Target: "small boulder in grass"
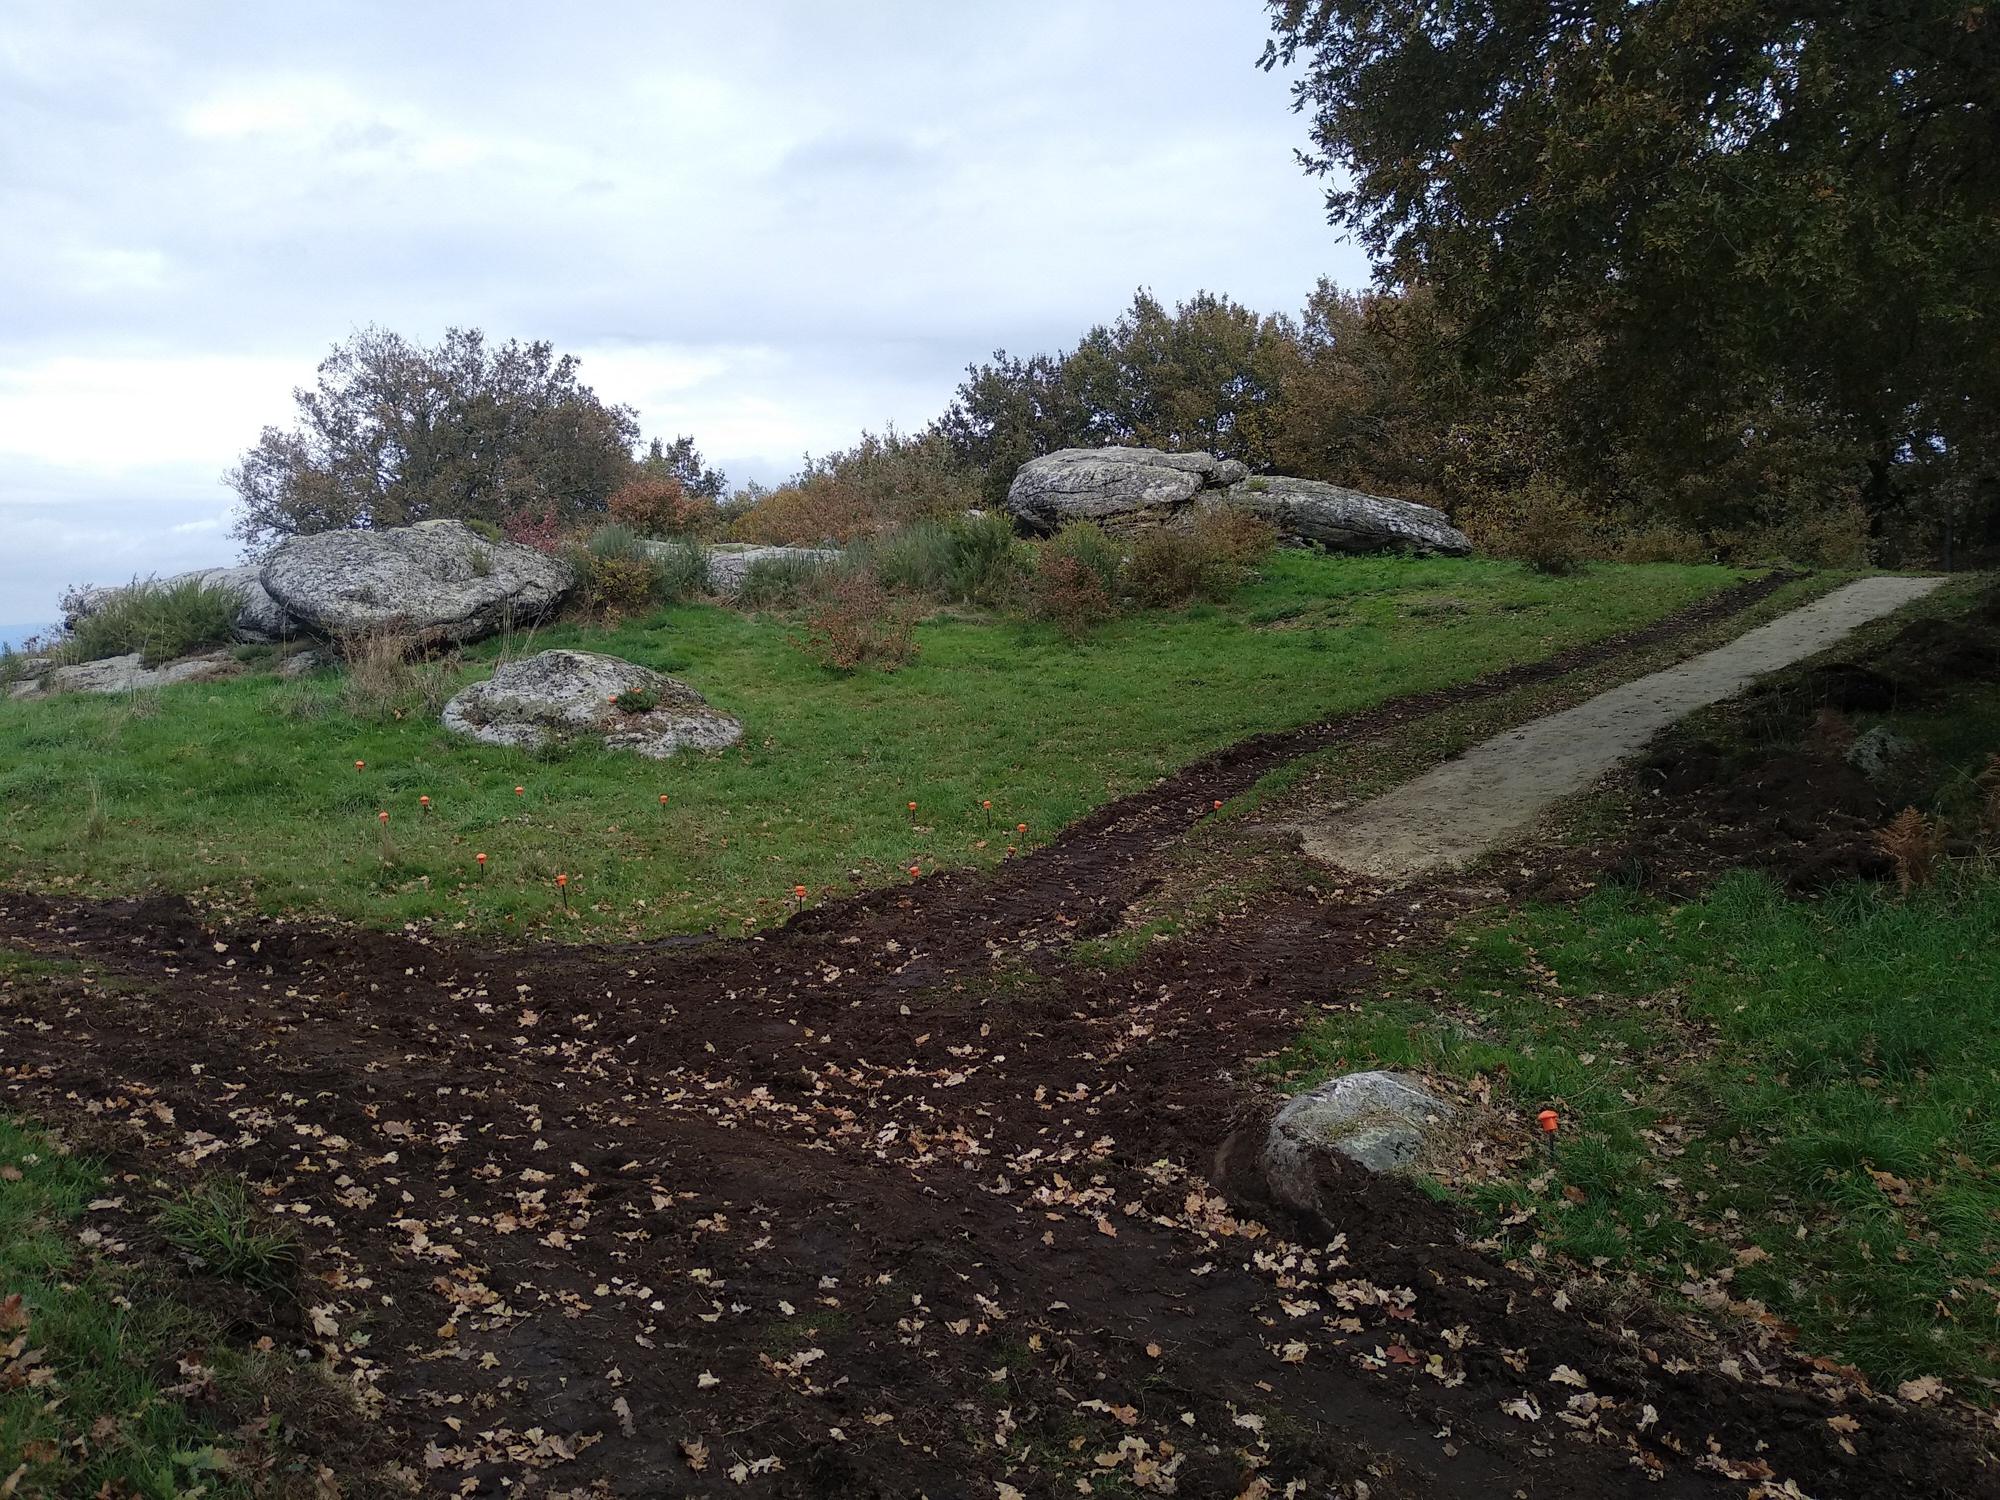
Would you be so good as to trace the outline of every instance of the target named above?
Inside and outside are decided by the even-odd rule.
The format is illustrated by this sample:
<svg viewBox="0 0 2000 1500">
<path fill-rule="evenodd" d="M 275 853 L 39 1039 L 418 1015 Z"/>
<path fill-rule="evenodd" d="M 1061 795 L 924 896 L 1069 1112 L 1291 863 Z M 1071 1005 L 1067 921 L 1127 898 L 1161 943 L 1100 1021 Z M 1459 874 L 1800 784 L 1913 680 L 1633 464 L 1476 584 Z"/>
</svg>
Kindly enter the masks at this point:
<svg viewBox="0 0 2000 1500">
<path fill-rule="evenodd" d="M 1299 1209 L 1314 1208 L 1317 1198 L 1315 1159 L 1334 1152 L 1376 1173 L 1411 1168 L 1429 1153 L 1427 1149 L 1457 1111 L 1411 1075 L 1387 1071 L 1366 1071 L 1333 1078 L 1288 1102 L 1270 1123 L 1260 1160 L 1265 1181 L 1277 1199 Z"/>
<path fill-rule="evenodd" d="M 740 721 L 709 706 L 700 693 L 683 682 L 636 663 L 608 655 L 574 650 L 550 650 L 501 666 L 489 680 L 463 688 L 445 705 L 441 721 L 447 730 L 493 744 L 533 750 L 564 742 L 596 740 L 611 749 L 631 751 L 652 758 L 667 758 L 685 749 L 719 750 L 740 742 L 743 732 Z"/>
</svg>

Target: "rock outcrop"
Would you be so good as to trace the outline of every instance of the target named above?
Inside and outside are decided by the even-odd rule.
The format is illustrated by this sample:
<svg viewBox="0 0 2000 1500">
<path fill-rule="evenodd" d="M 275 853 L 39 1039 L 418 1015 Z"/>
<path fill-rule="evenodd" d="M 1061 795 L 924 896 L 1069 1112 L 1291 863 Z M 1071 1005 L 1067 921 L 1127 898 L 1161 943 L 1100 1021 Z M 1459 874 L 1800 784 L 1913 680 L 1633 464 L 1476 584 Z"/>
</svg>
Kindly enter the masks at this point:
<svg viewBox="0 0 2000 1500">
<path fill-rule="evenodd" d="M 291 616 L 314 633 L 337 637 L 384 631 L 405 633 L 424 645 L 467 642 L 537 620 L 550 611 L 575 582 L 572 568 L 564 560 L 515 543 L 488 540 L 456 520 L 439 520 L 377 531 L 345 530 L 294 537 L 278 545 L 259 571 L 263 588 Z"/>
<path fill-rule="evenodd" d="M 1316 1159 L 1332 1151 L 1377 1173 L 1409 1167 L 1422 1157 L 1435 1134 L 1457 1111 L 1412 1076 L 1388 1071 L 1368 1071 L 1336 1077 L 1291 1100 L 1271 1121 L 1260 1158 L 1264 1179 L 1275 1197 L 1295 1208 L 1313 1210 L 1318 1200 Z"/>
<path fill-rule="evenodd" d="M 64 692 L 113 694 L 186 683 L 212 681 L 240 675 L 245 668 L 229 650 L 223 650 L 167 662 L 155 667 L 146 667 L 141 654 L 135 653 L 66 666 L 55 666 L 9 686 L 9 696 L 16 698 L 42 697 Z"/>
<path fill-rule="evenodd" d="M 1219 459 L 1205 453 L 1170 453 L 1138 447 L 1110 447 L 1095 449 L 1065 449 L 1031 460 L 1018 471 L 1008 491 L 1007 508 L 1024 530 L 1045 535 L 1072 521 L 1091 521 L 1115 531 L 1162 524 L 1190 505 L 1204 491 L 1221 491 L 1246 478 L 1249 471 L 1238 461 Z"/>
<path fill-rule="evenodd" d="M 1225 502 L 1265 518 L 1277 527 L 1282 542 L 1320 546 L 1331 551 L 1368 553 L 1396 551 L 1460 557 L 1472 553 L 1472 542 L 1451 524 L 1442 511 L 1419 503 L 1373 495 L 1314 480 L 1274 476 L 1251 478 L 1229 487 Z"/>
<path fill-rule="evenodd" d="M 629 750 L 652 758 L 667 758 L 684 749 L 717 750 L 739 742 L 743 734 L 741 722 L 708 706 L 701 694 L 681 681 L 618 657 L 573 650 L 551 650 L 501 666 L 490 679 L 463 689 L 446 704 L 441 717 L 445 729 L 493 744 L 532 749 L 558 742 L 595 738 L 611 749 Z"/>
<path fill-rule="evenodd" d="M 1146 448 L 1110 447 L 1098 449 L 1065 449 L 1030 461 L 1018 471 L 1008 493 L 1008 510 L 1025 530 L 1045 535 L 1072 521 L 1093 521 L 1116 533 L 1176 523 L 1212 504 L 1227 504 L 1264 517 L 1276 526 L 1284 543 L 1345 552 L 1403 552 L 1464 556 L 1472 551 L 1470 540 L 1433 507 L 1308 480 L 1276 476 L 1250 477 L 1244 464 L 1203 453 L 1168 453 Z"/>
</svg>

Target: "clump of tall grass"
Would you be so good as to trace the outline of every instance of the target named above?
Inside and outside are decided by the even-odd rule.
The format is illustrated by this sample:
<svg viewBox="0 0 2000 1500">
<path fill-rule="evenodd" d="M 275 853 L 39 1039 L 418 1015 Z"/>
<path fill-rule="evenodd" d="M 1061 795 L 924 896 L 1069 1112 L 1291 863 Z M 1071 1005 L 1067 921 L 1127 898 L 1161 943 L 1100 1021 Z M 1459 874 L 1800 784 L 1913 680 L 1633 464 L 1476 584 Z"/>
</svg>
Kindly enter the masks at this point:
<svg viewBox="0 0 2000 1500">
<path fill-rule="evenodd" d="M 1025 571 L 1022 544 L 1017 541 L 1006 516 L 985 514 L 919 521 L 857 549 L 880 582 L 888 589 L 944 602 L 996 607 L 1015 595 Z"/>
<path fill-rule="evenodd" d="M 145 665 L 152 666 L 228 643 L 242 602 L 233 590 L 194 578 L 170 582 L 140 581 L 109 593 L 94 609 L 78 618 L 56 646 L 56 653 L 78 663 L 139 652 Z"/>
<path fill-rule="evenodd" d="M 833 565 L 817 557 L 792 555 L 758 558 L 747 564 L 734 599 L 740 608 L 772 610 L 792 608 L 815 593 Z"/>
<path fill-rule="evenodd" d="M 456 654 L 433 658 L 420 655 L 415 641 L 403 632 L 385 629 L 346 635 L 336 643 L 346 668 L 341 681 L 341 707 L 356 718 L 401 719 L 415 715 L 437 717 L 456 688 L 461 666 Z M 309 717 L 288 703 L 285 710 L 297 717 Z M 295 701 L 301 706 L 311 700 L 303 694 Z"/>
</svg>

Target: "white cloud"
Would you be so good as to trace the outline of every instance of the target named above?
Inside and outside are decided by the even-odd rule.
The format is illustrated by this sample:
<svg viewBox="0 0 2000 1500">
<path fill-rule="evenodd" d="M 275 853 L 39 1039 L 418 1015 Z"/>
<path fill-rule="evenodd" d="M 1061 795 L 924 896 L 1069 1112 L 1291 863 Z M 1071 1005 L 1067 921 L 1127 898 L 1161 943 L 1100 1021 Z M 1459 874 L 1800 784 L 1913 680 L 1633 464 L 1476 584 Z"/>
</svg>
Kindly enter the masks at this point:
<svg viewBox="0 0 2000 1500">
<path fill-rule="evenodd" d="M 1366 268 L 1324 225 L 1320 191 L 1292 162 L 1303 133 L 1282 80 L 1257 73 L 1262 14 L 1205 0 L 1023 0 L 985 8 L 887 0 L 856 8 L 783 0 L 752 8 L 605 0 L 584 24 L 560 8 L 413 6 L 390 0 L 257 6 L 214 0 L 133 9 L 73 0 L 19 0 L 0 34 L 0 138 L 14 143 L 0 193 L 0 620 L 43 616 L 61 585 L 156 555 L 189 566 L 228 559 L 220 474 L 266 422 L 281 422 L 327 346 L 367 322 L 429 340 L 453 324 L 557 343 L 605 396 L 637 406 L 649 434 L 692 433 L 712 460 L 765 479 L 886 422 L 919 427 L 939 411 L 967 361 L 1054 347 L 1118 312 L 1141 283 L 1170 301 L 1207 287 L 1264 309 L 1296 308 L 1322 271 L 1359 282 Z"/>
</svg>

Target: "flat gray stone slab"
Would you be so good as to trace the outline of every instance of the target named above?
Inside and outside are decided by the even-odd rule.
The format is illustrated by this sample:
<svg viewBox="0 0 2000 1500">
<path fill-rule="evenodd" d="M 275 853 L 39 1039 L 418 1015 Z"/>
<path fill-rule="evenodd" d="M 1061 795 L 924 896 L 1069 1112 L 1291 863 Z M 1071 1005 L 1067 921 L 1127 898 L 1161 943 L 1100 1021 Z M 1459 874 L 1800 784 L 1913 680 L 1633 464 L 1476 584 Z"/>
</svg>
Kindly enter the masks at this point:
<svg viewBox="0 0 2000 1500">
<path fill-rule="evenodd" d="M 1588 787 L 1685 714 L 1738 693 L 1758 677 L 1819 653 L 1861 626 L 1934 590 L 1943 580 L 1884 576 L 1858 580 L 1706 654 L 1616 688 L 1579 705 L 1484 742 L 1463 755 L 1331 822 L 1301 829 L 1307 855 L 1375 878 L 1395 881 L 1466 866 L 1485 853 L 1519 840 L 1554 802 Z"/>
</svg>

